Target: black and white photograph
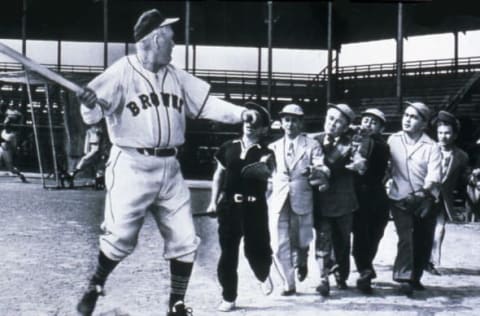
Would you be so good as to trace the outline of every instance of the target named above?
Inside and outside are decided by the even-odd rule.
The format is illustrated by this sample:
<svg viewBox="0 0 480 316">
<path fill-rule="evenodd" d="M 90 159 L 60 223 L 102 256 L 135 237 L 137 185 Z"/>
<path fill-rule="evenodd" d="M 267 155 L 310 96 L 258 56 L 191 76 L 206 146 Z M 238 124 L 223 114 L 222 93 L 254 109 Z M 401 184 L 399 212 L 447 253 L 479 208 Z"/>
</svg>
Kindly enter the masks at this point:
<svg viewBox="0 0 480 316">
<path fill-rule="evenodd" d="M 480 314 L 480 5 L 471 0 L 338 0 L 282 1 L 197 0 L 4 0 L 0 14 L 0 248 L 0 315 L 9 316 L 233 316 L 352 315 L 375 316 L 476 315 Z"/>
</svg>

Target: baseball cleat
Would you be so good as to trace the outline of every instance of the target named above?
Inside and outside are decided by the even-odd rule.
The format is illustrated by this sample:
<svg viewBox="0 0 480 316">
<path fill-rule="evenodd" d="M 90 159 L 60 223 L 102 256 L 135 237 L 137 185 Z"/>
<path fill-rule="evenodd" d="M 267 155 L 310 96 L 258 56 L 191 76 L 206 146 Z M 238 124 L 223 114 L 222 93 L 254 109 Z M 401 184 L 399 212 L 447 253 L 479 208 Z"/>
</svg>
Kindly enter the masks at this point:
<svg viewBox="0 0 480 316">
<path fill-rule="evenodd" d="M 97 284 L 90 284 L 85 292 L 77 306 L 77 310 L 81 316 L 91 316 L 95 308 L 96 303 L 98 298 L 101 294 L 103 296 L 105 295 L 103 289 L 103 287 Z"/>
<path fill-rule="evenodd" d="M 182 301 L 178 301 L 171 309 L 168 313 L 167 311 L 167 316 L 193 316 L 193 311 L 190 307 L 186 307 L 184 303 Z"/>
</svg>

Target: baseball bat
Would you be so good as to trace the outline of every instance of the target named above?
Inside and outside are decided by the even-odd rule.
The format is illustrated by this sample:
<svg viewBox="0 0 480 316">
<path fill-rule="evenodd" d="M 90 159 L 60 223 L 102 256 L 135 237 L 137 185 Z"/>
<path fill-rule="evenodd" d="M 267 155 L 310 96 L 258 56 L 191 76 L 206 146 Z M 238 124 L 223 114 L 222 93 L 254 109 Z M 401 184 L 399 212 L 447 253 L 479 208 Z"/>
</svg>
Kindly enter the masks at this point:
<svg viewBox="0 0 480 316">
<path fill-rule="evenodd" d="M 23 65 L 28 69 L 50 80 L 75 93 L 78 94 L 82 93 L 85 90 L 82 87 L 59 74 L 23 55 L 16 51 L 10 47 L 0 42 L 0 52 L 15 60 Z M 108 103 L 103 100 L 97 100 L 98 104 L 105 109 L 109 108 L 108 107 Z"/>
</svg>

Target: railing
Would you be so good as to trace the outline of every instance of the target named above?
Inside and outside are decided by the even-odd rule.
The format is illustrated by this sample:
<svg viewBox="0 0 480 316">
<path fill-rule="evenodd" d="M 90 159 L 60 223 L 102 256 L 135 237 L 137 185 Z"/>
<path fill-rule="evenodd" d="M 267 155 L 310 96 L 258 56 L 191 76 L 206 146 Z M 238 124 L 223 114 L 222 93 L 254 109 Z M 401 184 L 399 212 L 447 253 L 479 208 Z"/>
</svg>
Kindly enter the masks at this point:
<svg viewBox="0 0 480 316">
<path fill-rule="evenodd" d="M 425 60 L 405 62 L 403 64 L 403 75 L 420 75 L 446 73 L 451 73 L 456 71 L 461 72 L 467 72 L 480 71 L 480 57 L 467 57 L 458 59 L 456 64 L 454 59 L 447 59 Z M 377 64 L 359 65 L 338 67 L 338 72 L 334 67 L 333 71 L 337 78 L 348 78 L 376 76 L 382 75 L 385 76 L 395 76 L 397 67 L 396 63 L 381 63 Z"/>
</svg>

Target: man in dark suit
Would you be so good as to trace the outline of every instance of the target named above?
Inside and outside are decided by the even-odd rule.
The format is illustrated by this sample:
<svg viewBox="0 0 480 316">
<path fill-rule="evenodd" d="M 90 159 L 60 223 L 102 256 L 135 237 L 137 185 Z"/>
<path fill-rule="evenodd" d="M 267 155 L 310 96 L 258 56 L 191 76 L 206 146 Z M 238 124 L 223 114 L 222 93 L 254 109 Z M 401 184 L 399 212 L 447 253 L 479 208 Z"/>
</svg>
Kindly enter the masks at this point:
<svg viewBox="0 0 480 316">
<path fill-rule="evenodd" d="M 438 205 L 438 211 L 432 250 L 430 261 L 425 270 L 435 275 L 441 275 L 437 268 L 440 264 L 442 243 L 445 235 L 445 225 L 447 218 L 451 220 L 453 212 L 453 193 L 456 188 L 464 190 L 468 177 L 468 155 L 454 144 L 460 128 L 460 123 L 451 113 L 444 111 L 440 111 L 436 118 L 436 128 L 438 143 L 440 146 L 442 158 L 442 180 L 440 188 L 440 202 Z"/>
<path fill-rule="evenodd" d="M 385 176 L 389 158 L 389 148 L 385 141 L 381 136 L 386 120 L 384 113 L 377 109 L 368 109 L 362 113 L 361 128 L 373 141 L 367 161 L 368 160 L 366 173 L 362 175 L 356 175 L 355 180 L 355 187 L 359 204 L 359 209 L 354 213 L 353 232 L 353 250 L 352 252 L 359 275 L 357 282 L 357 288 L 364 293 L 370 293 L 372 289 L 371 286 L 371 280 L 376 277 L 373 261 L 378 249 L 378 246 L 382 237 L 389 218 L 389 203 L 385 188 L 383 181 Z"/>
<path fill-rule="evenodd" d="M 350 235 L 352 230 L 353 212 L 357 209 L 358 205 L 354 187 L 354 172 L 345 166 L 352 162 L 352 137 L 349 132 L 349 126 L 355 118 L 355 113 L 347 104 L 331 104 L 325 118 L 324 131 L 315 137 L 321 146 L 325 156 L 325 164 L 331 172 L 328 188 L 321 192 L 314 190 L 314 200 L 315 204 L 314 211 L 314 224 L 316 231 L 316 257 L 319 267 L 321 280 L 317 290 L 322 296 L 328 296 L 330 291 L 328 276 L 331 266 L 331 259 L 332 249 L 338 268 L 335 273 L 337 287 L 342 290 L 347 288 L 346 281 L 349 275 Z"/>
</svg>

